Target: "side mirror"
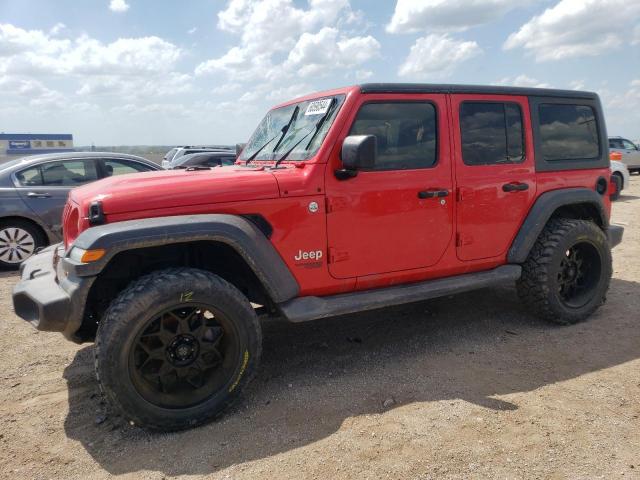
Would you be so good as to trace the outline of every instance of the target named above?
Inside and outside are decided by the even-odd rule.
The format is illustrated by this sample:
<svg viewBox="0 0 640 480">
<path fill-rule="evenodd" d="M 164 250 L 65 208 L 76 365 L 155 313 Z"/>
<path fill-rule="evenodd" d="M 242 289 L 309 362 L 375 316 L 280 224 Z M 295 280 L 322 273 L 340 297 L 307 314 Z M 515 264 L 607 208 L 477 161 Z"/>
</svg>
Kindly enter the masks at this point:
<svg viewBox="0 0 640 480">
<path fill-rule="evenodd" d="M 352 135 L 345 138 L 341 151 L 341 158 L 344 169 L 335 171 L 337 179 L 345 179 L 353 177 L 357 175 L 357 171 L 361 169 L 369 169 L 374 168 L 377 150 L 377 141 L 375 135 Z"/>
<path fill-rule="evenodd" d="M 246 143 L 237 143 L 236 146 L 235 150 L 236 154 L 236 158 L 240 156 L 246 145 Z"/>
</svg>

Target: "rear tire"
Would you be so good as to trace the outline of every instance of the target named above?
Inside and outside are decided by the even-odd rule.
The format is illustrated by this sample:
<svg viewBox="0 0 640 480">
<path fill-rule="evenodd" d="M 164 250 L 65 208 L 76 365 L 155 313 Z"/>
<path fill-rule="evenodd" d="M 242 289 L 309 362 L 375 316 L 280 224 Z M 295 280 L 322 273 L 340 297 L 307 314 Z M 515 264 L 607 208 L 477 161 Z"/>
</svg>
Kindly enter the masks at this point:
<svg viewBox="0 0 640 480">
<path fill-rule="evenodd" d="M 133 282 L 112 302 L 99 325 L 96 337 L 95 367 L 97 377 L 104 395 L 115 411 L 128 421 L 151 430 L 169 431 L 189 428 L 211 420 L 218 416 L 236 400 L 253 376 L 261 355 L 261 329 L 256 315 L 247 298 L 234 286 L 210 272 L 188 268 L 173 268 L 152 273 Z"/>
<path fill-rule="evenodd" d="M 580 322 L 590 316 L 605 300 L 612 273 L 611 253 L 605 233 L 592 221 L 559 218 L 550 220 L 537 240 L 523 266 L 522 276 L 517 283 L 517 288 L 520 298 L 539 316 L 549 321 L 565 325 Z"/>
<path fill-rule="evenodd" d="M 38 227 L 28 220 L 16 219 L 4 220 L 0 222 L 0 266 L 6 268 L 14 269 L 18 268 L 20 264 L 32 256 L 40 248 L 47 244 L 46 238 Z"/>
</svg>

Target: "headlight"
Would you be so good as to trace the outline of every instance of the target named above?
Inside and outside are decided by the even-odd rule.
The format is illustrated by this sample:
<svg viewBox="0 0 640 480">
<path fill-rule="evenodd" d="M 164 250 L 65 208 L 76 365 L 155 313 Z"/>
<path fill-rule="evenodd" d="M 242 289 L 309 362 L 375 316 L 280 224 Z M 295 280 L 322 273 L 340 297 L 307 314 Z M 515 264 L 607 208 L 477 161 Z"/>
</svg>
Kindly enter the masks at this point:
<svg viewBox="0 0 640 480">
<path fill-rule="evenodd" d="M 80 263 L 88 263 L 96 261 L 103 257 L 106 252 L 104 249 L 97 249 L 87 250 L 77 247 L 73 247 L 69 253 L 69 257 L 70 259 Z"/>
</svg>

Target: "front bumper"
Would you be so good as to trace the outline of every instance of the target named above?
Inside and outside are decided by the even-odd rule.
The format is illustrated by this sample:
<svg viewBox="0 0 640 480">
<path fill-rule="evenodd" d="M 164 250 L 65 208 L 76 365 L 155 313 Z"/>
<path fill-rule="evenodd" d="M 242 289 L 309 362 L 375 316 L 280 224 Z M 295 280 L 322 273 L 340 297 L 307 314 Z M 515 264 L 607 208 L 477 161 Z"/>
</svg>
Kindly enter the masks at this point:
<svg viewBox="0 0 640 480">
<path fill-rule="evenodd" d="M 607 229 L 607 236 L 610 247 L 613 248 L 621 243 L 623 235 L 624 229 L 622 226 L 616 225 L 610 225 Z"/>
<path fill-rule="evenodd" d="M 82 341 L 75 336 L 82 323 L 86 298 L 95 277 L 77 277 L 63 266 L 64 258 L 60 258 L 54 268 L 54 258 L 61 245 L 57 244 L 48 247 L 24 262 L 20 269 L 21 275 L 20 281 L 13 289 L 13 303 L 16 314 L 33 325 L 37 330 L 62 332 L 65 337 L 76 342 Z"/>
</svg>

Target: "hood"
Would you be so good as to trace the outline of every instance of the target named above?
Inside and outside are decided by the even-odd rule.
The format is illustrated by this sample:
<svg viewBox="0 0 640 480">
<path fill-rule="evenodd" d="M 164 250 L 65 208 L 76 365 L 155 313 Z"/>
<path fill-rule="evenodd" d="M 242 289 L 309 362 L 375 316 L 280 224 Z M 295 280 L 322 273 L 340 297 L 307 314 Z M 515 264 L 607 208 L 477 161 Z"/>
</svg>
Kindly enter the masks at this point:
<svg viewBox="0 0 640 480">
<path fill-rule="evenodd" d="M 81 212 L 87 212 L 90 204 L 95 201 L 101 201 L 105 215 L 166 208 L 217 203 L 275 198 L 279 197 L 278 185 L 272 173 L 261 168 L 250 169 L 242 167 L 231 166 L 207 170 L 171 170 L 129 174 L 111 177 L 73 189 L 70 193 L 70 199 L 81 207 Z"/>
</svg>

